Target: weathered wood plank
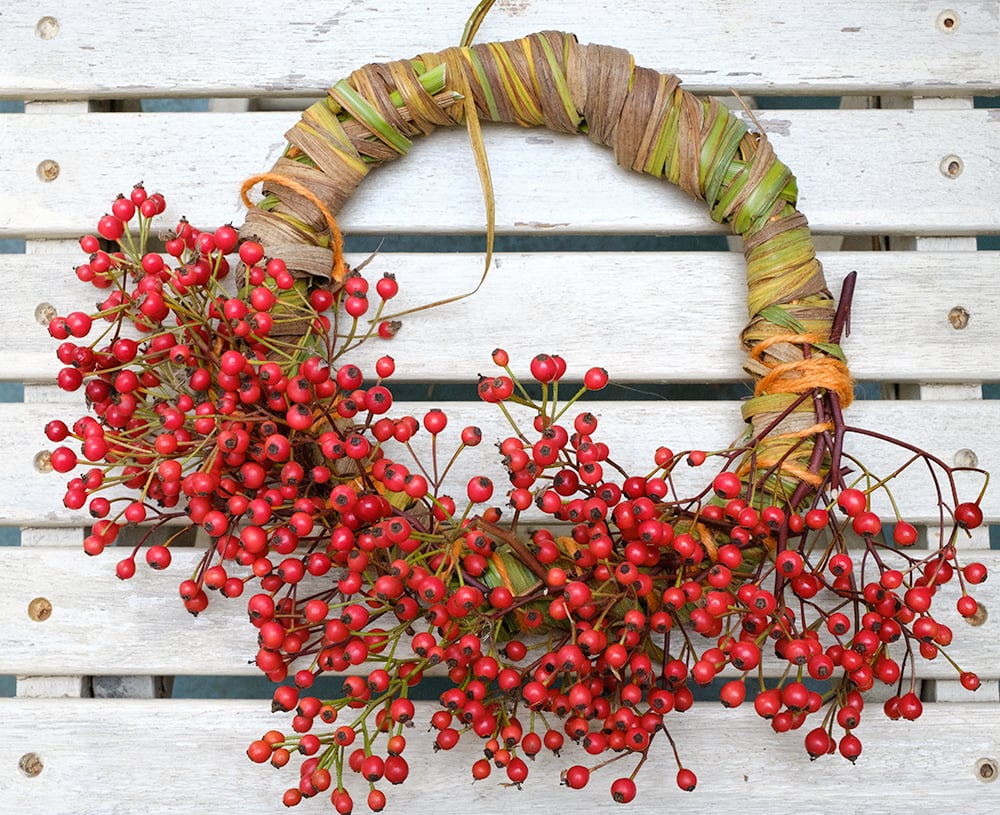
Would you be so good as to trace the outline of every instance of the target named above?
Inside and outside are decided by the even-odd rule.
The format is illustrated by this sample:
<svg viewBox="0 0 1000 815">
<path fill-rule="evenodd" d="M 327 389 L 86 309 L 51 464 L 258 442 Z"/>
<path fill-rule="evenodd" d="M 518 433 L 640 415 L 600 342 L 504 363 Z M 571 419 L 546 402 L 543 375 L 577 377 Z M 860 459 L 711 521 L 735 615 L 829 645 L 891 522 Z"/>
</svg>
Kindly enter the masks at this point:
<svg viewBox="0 0 1000 815">
<path fill-rule="evenodd" d="M 192 572 L 202 553 L 195 549 L 177 549 L 174 554 L 174 564 L 167 573 L 155 573 L 142 563 L 136 577 L 123 583 L 114 574 L 115 561 L 128 550 L 107 551 L 102 557 L 88 558 L 81 549 L 0 548 L 0 585 L 10 587 L 0 595 L 0 618 L 5 620 L 4 648 L 0 651 L 0 673 L 86 674 L 261 675 L 252 663 L 257 647 L 256 633 L 246 620 L 246 600 L 214 597 L 208 609 L 194 619 L 184 610 L 175 590 L 177 583 Z M 987 609 L 986 623 L 975 628 L 962 621 L 954 607 L 959 589 L 954 584 L 943 587 L 935 601 L 935 618 L 953 628 L 956 638 L 947 653 L 966 670 L 975 670 L 984 682 L 1000 676 L 1000 552 L 967 552 L 964 560 L 984 562 L 994 574 L 973 593 Z M 955 670 L 942 656 L 933 661 L 916 660 L 917 675 L 923 678 L 955 679 Z M 38 596 L 46 599 L 53 609 L 45 620 L 37 623 L 28 613 L 29 603 Z M 779 675 L 784 668 L 770 655 L 764 669 L 771 675 Z"/>
<path fill-rule="evenodd" d="M 766 815 L 776 812 L 829 815 L 832 800 L 844 815 L 867 815 L 872 812 L 961 812 L 980 815 L 996 812 L 1000 802 L 1000 784 L 979 781 L 979 767 L 1000 753 L 1000 707 L 954 704 L 928 705 L 917 722 L 889 722 L 877 709 L 867 713 L 859 731 L 866 750 L 854 766 L 836 756 L 810 763 L 804 753 L 799 732 L 779 736 L 747 710 L 727 711 L 705 704 L 666 719 L 683 759 L 699 776 L 698 790 L 688 796 L 674 787 L 676 767 L 667 745 L 658 739 L 637 779 L 640 791 L 629 812 L 658 814 L 666 806 L 692 805 L 704 810 Z M 285 718 L 265 714 L 261 701 L 0 700 L 6 738 L 0 741 L 0 782 L 10 811 L 51 815 L 120 815 L 143 812 L 185 815 L 199 802 L 211 802 L 212 812 L 278 812 L 281 793 L 299 778 L 294 768 L 279 772 L 249 763 L 244 753 L 247 744 L 269 728 L 286 724 Z M 484 815 L 499 815 L 529 804 L 532 811 L 599 811 L 609 806 L 608 789 L 615 777 L 629 773 L 634 765 L 629 759 L 598 772 L 582 792 L 558 786 L 558 773 L 574 763 L 593 764 L 580 748 L 568 746 L 559 757 L 539 755 L 522 790 L 503 787 L 499 771 L 486 781 L 473 784 L 468 768 L 481 754 L 481 742 L 469 735 L 450 753 L 433 752 L 432 737 L 423 724 L 406 733 L 410 778 L 400 787 L 387 787 L 388 811 L 423 814 L 469 808 Z M 18 763 L 26 753 L 35 753 L 43 768 L 35 778 L 18 771 Z M 364 811 L 365 787 L 348 779 L 359 811 Z M 429 718 L 430 703 L 419 704 L 418 720 Z"/>
<path fill-rule="evenodd" d="M 279 113 L 95 114 L 36 117 L 0 116 L 0 139 L 8 158 L 0 169 L 0 236 L 73 237 L 91 230 L 113 196 L 142 179 L 168 196 L 170 218 L 185 214 L 196 225 L 214 226 L 244 217 L 237 192 L 242 179 L 271 167 L 283 147 L 282 135 L 297 114 Z M 817 232 L 873 234 L 977 234 L 1000 231 L 1000 208 L 983 206 L 1000 188 L 1000 168 L 991 158 L 1000 122 L 993 111 L 980 109 L 963 111 L 922 110 L 774 111 L 760 114 L 780 158 L 798 174 L 801 207 Z M 609 152 L 580 137 L 497 125 L 484 129 L 495 185 L 497 229 L 512 234 L 626 233 L 630 234 L 703 233 L 718 231 L 703 208 L 671 185 L 617 168 Z M 411 158 L 368 179 L 342 213 L 347 231 L 367 234 L 408 233 L 431 234 L 482 231 L 485 219 L 481 191 L 464 132 L 448 131 L 415 145 Z M 962 174 L 953 178 L 942 172 L 942 159 L 954 155 L 962 159 Z M 59 164 L 58 178 L 41 181 L 38 166 L 45 160 Z"/>
<path fill-rule="evenodd" d="M 458 44 L 471 4 L 464 0 L 442 0 L 419 11 L 403 0 L 304 0 L 276 15 L 264 5 L 224 1 L 215 5 L 217 23 L 189 24 L 190 6 L 176 0 L 131 2 L 127 8 L 87 0 L 47 10 L 28 0 L 5 3 L 0 54 L 0 96 L 42 98 L 176 96 L 244 96 L 316 94 L 364 63 L 397 59 Z M 995 1 L 962 2 L 947 28 L 941 8 L 897 0 L 875 4 L 859 0 L 788 5 L 776 0 L 763 0 L 738 10 L 724 0 L 683 0 L 665 5 L 654 0 L 564 0 L 555 6 L 542 0 L 500 0 L 485 21 L 477 41 L 514 38 L 542 29 L 570 29 L 583 40 L 629 48 L 641 64 L 681 74 L 695 90 L 726 93 L 732 86 L 749 93 L 876 93 L 903 88 L 912 93 L 969 94 L 1000 88 L 1000 68 L 994 58 L 1000 25 Z M 239 38 L 233 47 L 219 47 L 223 33 Z M 127 30 L 127 44 L 107 33 Z"/>
<path fill-rule="evenodd" d="M 725 449 L 743 431 L 738 404 L 730 402 L 633 402 L 625 412 L 622 402 L 582 402 L 602 420 L 595 437 L 608 443 L 614 460 L 628 472 L 646 472 L 652 469 L 652 453 L 662 443 L 676 451 Z M 40 405 L 0 404 L 0 449 L 14 451 L 0 471 L 0 523 L 24 525 L 78 525 L 88 522 L 86 512 L 70 512 L 61 506 L 67 476 L 34 470 L 35 453 L 53 448 L 43 435 L 44 422 L 56 417 L 72 419 L 83 413 L 83 409 L 68 411 L 63 404 L 54 409 Z M 1000 426 L 1000 401 L 967 402 L 861 401 L 849 408 L 848 421 L 857 426 L 905 437 L 952 463 L 960 450 L 973 450 L 981 467 L 995 471 L 1000 469 L 1000 437 L 988 429 Z M 430 407 L 444 406 L 450 418 L 450 428 L 441 438 L 440 445 L 457 445 L 460 429 L 470 423 L 482 428 L 486 442 L 479 447 L 466 449 L 444 483 L 443 492 L 463 496 L 468 479 L 482 473 L 494 479 L 499 497 L 507 480 L 492 442 L 511 434 L 501 413 L 481 403 L 401 403 L 393 408 L 390 415 L 401 416 L 411 413 L 419 417 Z M 893 489 L 901 514 L 913 522 L 935 522 L 937 502 L 933 484 L 923 471 L 912 468 L 893 481 Z M 874 473 L 888 474 L 908 460 L 909 452 L 851 435 L 846 447 Z M 674 475 L 680 495 L 693 494 L 704 487 L 710 477 L 699 470 L 681 467 Z M 1000 490 L 990 490 L 981 504 L 988 523 L 1000 518 Z M 982 479 L 960 473 L 957 481 L 966 494 L 976 496 Z M 426 465 L 431 461 L 420 433 L 411 443 Z M 892 518 L 893 512 L 882 496 L 874 496 L 873 509 Z M 406 451 L 387 449 L 387 454 L 410 464 Z M 652 429 L 639 434 L 635 428 Z"/>
<path fill-rule="evenodd" d="M 529 360 L 541 350 L 563 353 L 572 364 L 603 364 L 621 382 L 743 381 L 742 354 L 735 337 L 746 318 L 743 257 L 733 253 L 571 253 L 499 254 L 480 293 L 459 303 L 407 316 L 402 331 L 390 342 L 373 340 L 351 354 L 351 361 L 370 371 L 376 357 L 389 353 L 397 362 L 396 380 L 435 381 L 469 379 L 486 370 L 493 347 L 506 347 L 519 374 L 524 374 Z M 1000 274 L 1000 253 L 883 253 L 828 253 L 821 256 L 832 289 L 837 292 L 846 273 L 859 271 L 851 334 L 844 344 L 857 380 L 960 382 L 1000 380 L 1000 291 L 992 284 Z M 36 317 L 50 305 L 60 314 L 90 306 L 97 292 L 74 278 L 73 266 L 86 258 L 81 254 L 44 256 L 0 255 L 0 275 L 7 287 L 0 305 L 0 347 L 4 348 L 0 379 L 52 382 L 59 368 L 55 346 Z M 401 311 L 470 289 L 481 272 L 482 256 L 465 254 L 388 254 L 375 257 L 367 274 L 394 273 L 402 287 L 390 310 Z M 613 343 L 599 326 L 629 326 L 628 335 Z M 962 308 L 969 317 L 965 329 L 956 329 L 948 316 L 952 308 Z M 558 339 L 551 339 L 553 318 L 559 319 Z"/>
</svg>

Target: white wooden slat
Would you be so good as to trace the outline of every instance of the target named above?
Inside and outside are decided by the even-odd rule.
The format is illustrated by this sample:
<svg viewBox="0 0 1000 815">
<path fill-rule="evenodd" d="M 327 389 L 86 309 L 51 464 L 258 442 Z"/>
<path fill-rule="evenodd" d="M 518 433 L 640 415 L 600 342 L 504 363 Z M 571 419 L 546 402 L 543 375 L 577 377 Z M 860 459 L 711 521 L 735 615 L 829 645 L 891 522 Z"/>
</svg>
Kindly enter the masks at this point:
<svg viewBox="0 0 1000 815">
<path fill-rule="evenodd" d="M 184 25 L 191 8 L 180 0 L 130 2 L 127 8 L 88 0 L 46 8 L 26 0 L 5 3 L 0 61 L 0 96 L 45 98 L 180 95 L 227 96 L 316 94 L 364 63 L 396 59 L 457 45 L 472 5 L 466 0 L 444 0 L 417 8 L 403 0 L 307 1 L 277 8 L 223 0 L 213 6 L 218 24 Z M 477 41 L 514 38 L 542 29 L 571 30 L 584 42 L 598 42 L 630 49 L 639 63 L 680 74 L 697 90 L 723 92 L 734 86 L 747 93 L 883 92 L 903 88 L 912 93 L 971 94 L 1000 87 L 1000 68 L 993 57 L 1000 28 L 996 4 L 985 0 L 927 5 L 895 0 L 873 4 L 860 0 L 840 0 L 789 6 L 777 0 L 765 0 L 736 9 L 725 0 L 685 0 L 668 4 L 647 0 L 564 0 L 557 4 L 536 0 L 500 0 L 483 24 Z M 220 47 L 221 26 L 233 27 L 233 47 Z M 948 8 L 957 10 L 950 29 L 939 15 Z M 128 41 L 107 34 L 115 31 L 128 32 Z"/>
<path fill-rule="evenodd" d="M 636 403 L 588 401 L 581 403 L 602 419 L 596 437 L 609 445 L 614 460 L 628 472 L 643 473 L 653 469 L 652 456 L 656 447 L 664 444 L 676 451 L 725 449 L 743 430 L 736 402 L 654 402 Z M 1000 401 L 969 402 L 861 401 L 849 408 L 848 421 L 853 425 L 905 438 L 951 463 L 960 450 L 973 450 L 982 468 L 1000 470 L 1000 439 L 990 429 L 1000 426 Z M 86 512 L 70 512 L 61 505 L 67 476 L 34 470 L 35 453 L 53 448 L 43 435 L 44 423 L 54 417 L 76 418 L 83 410 L 68 412 L 62 405 L 54 412 L 37 405 L 0 404 L 0 449 L 19 452 L 10 456 L 0 474 L 0 523 L 68 525 L 87 523 Z M 425 403 L 397 404 L 389 415 L 421 415 L 432 406 L 445 407 L 452 427 L 441 437 L 440 446 L 456 444 L 461 427 L 472 424 L 482 427 L 485 441 L 478 448 L 468 448 L 452 469 L 444 485 L 444 491 L 456 496 L 464 495 L 468 478 L 482 473 L 495 480 L 499 502 L 507 480 L 492 442 L 512 433 L 498 411 L 481 403 Z M 933 484 L 922 469 L 912 468 L 894 481 L 893 489 L 901 514 L 914 523 L 937 521 L 937 504 Z M 886 475 L 907 461 L 909 452 L 852 435 L 846 447 L 874 473 Z M 711 475 L 685 466 L 673 474 L 681 496 L 702 490 Z M 989 490 L 981 504 L 988 523 L 1000 519 L 1000 490 Z M 957 478 L 961 493 L 973 499 L 979 493 L 981 478 L 967 475 Z M 873 509 L 892 518 L 892 510 L 880 494 L 873 499 Z M 429 463 L 422 434 L 411 442 Z M 390 453 L 410 465 L 406 452 Z M 526 427 L 531 421 L 524 412 Z"/>
<path fill-rule="evenodd" d="M 63 672 L 60 676 L 42 675 L 28 664 L 25 671 L 16 677 L 15 693 L 17 697 L 41 698 L 64 697 L 80 698 L 92 695 L 91 679 L 81 674 Z M 50 547 L 79 546 L 85 532 L 80 528 L 39 529 L 33 526 L 24 526 L 20 531 L 20 546 L 29 551 L 35 547 Z M 83 102 L 56 103 L 46 102 L 36 102 L 25 105 L 25 111 L 28 115 L 57 113 L 60 108 L 69 108 L 68 112 L 82 112 Z M 58 395 L 59 388 L 52 384 L 40 384 L 26 383 L 23 390 L 25 402 L 46 401 Z M 26 252 L 43 256 L 56 252 L 67 252 L 70 248 L 66 241 L 53 240 L 49 241 L 27 241 Z M 19 323 L 21 314 L 11 320 Z"/>
<path fill-rule="evenodd" d="M 241 223 L 244 213 L 237 194 L 241 180 L 269 168 L 283 149 L 283 134 L 298 116 L 288 113 L 87 114 L 54 117 L 0 116 L 0 140 L 8 157 L 0 168 L 0 236 L 73 237 L 90 230 L 115 196 L 141 179 L 167 195 L 170 217 L 186 214 L 194 224 Z M 798 175 L 801 207 L 817 232 L 876 234 L 976 234 L 1000 231 L 1000 210 L 982 205 L 1000 190 L 1000 167 L 991 159 L 1000 122 L 994 110 L 773 111 L 760 114 L 781 159 Z M 628 233 L 634 234 L 718 232 L 701 203 L 693 202 L 672 185 L 617 168 L 610 153 L 581 137 L 500 125 L 484 129 L 494 180 L 498 231 L 516 234 Z M 345 230 L 366 234 L 479 232 L 485 221 L 482 193 L 465 133 L 451 129 L 415 144 L 411 157 L 368 178 L 342 213 Z M 957 178 L 941 173 L 942 158 L 959 155 L 964 168 Z M 46 160 L 59 164 L 58 178 L 41 181 L 38 165 Z"/>
<path fill-rule="evenodd" d="M 988 815 L 1000 807 L 1000 784 L 980 781 L 980 766 L 995 761 L 1000 748 L 1000 709 L 958 704 L 928 705 L 917 722 L 890 722 L 877 709 L 867 713 L 858 731 L 865 749 L 855 766 L 836 756 L 810 763 L 802 748 L 800 731 L 777 736 L 748 710 L 725 711 L 705 703 L 684 714 L 670 714 L 666 720 L 684 761 L 699 775 L 698 789 L 683 794 L 673 785 L 677 767 L 662 735 L 653 745 L 648 761 L 637 777 L 639 793 L 628 812 L 661 813 L 665 807 L 696 806 L 701 810 L 766 815 L 776 812 L 827 815 L 834 800 L 838 811 L 855 815 L 872 812 L 961 812 Z M 189 813 L 194 802 L 210 801 L 213 813 L 278 812 L 282 792 L 299 778 L 293 766 L 279 772 L 250 763 L 244 753 L 247 744 L 268 729 L 285 724 L 285 718 L 266 714 L 260 701 L 144 701 L 0 700 L 6 736 L 0 743 L 0 780 L 10 811 L 34 815 L 110 815 L 147 812 L 169 815 Z M 450 753 L 432 751 L 433 734 L 422 725 L 406 732 L 410 777 L 401 787 L 386 786 L 387 812 L 430 813 L 469 810 L 486 815 L 525 811 L 601 811 L 612 805 L 608 793 L 611 781 L 635 767 L 631 758 L 597 772 L 583 791 L 558 786 L 559 772 L 575 763 L 597 763 L 573 745 L 559 756 L 539 755 L 521 791 L 500 784 L 507 779 L 496 769 L 490 779 L 473 784 L 468 767 L 480 756 L 482 743 L 470 734 Z M 29 778 L 16 768 L 28 752 L 40 759 L 41 773 Z M 348 779 L 357 812 L 364 812 L 367 787 Z M 330 807 L 327 794 L 322 801 L 304 803 L 303 811 Z M 429 703 L 420 703 L 417 716 L 423 723 L 430 715 Z M 915 796 L 916 771 L 920 779 L 918 800 Z"/>
<path fill-rule="evenodd" d="M 91 695 L 92 686 L 90 678 L 74 672 L 60 672 L 62 676 L 46 676 L 29 664 L 16 678 L 15 694 L 19 697 L 85 697 Z M 21 530 L 20 544 L 27 552 L 34 548 L 59 547 L 70 545 L 79 545 L 82 540 L 83 530 L 79 528 L 48 529 L 46 534 L 39 534 L 40 530 L 33 527 L 34 518 Z M 26 250 L 33 257 L 45 256 L 55 252 L 67 252 L 70 248 L 65 241 L 27 241 Z M 24 388 L 24 397 L 26 402 L 51 399 L 60 390 L 52 384 L 28 384 Z M 26 105 L 26 115 L 55 113 L 61 105 L 57 103 L 30 103 Z M 64 103 L 76 113 L 81 104 L 77 102 Z M 16 323 L 21 323 L 21 314 L 11 320 Z"/>
<path fill-rule="evenodd" d="M 192 572 L 202 553 L 192 549 L 176 549 L 170 571 L 155 573 L 141 562 L 136 577 L 123 583 L 114 574 L 115 561 L 127 554 L 127 549 L 109 550 L 97 558 L 87 557 L 81 549 L 5 548 L 0 549 L 0 578 L 8 589 L 0 595 L 0 618 L 5 620 L 4 646 L 0 653 L 0 673 L 87 674 L 262 675 L 252 663 L 257 649 L 256 633 L 246 618 L 246 597 L 232 600 L 214 596 L 207 610 L 194 618 L 185 611 L 175 589 L 178 583 Z M 956 636 L 947 653 L 965 670 L 975 670 L 984 682 L 1000 677 L 1000 552 L 967 552 L 962 562 L 982 561 L 992 571 L 991 577 L 972 592 L 988 611 L 985 623 L 975 628 L 962 621 L 955 609 L 959 586 L 948 584 L 935 597 L 934 618 L 952 627 Z M 918 658 L 915 667 L 918 677 L 945 680 L 956 678 L 956 671 L 942 656 L 930 662 Z M 39 597 L 47 599 L 52 609 L 45 621 L 37 622 L 28 615 L 29 602 Z M 764 669 L 767 675 L 778 676 L 786 667 L 768 654 Z M 986 690 L 966 698 L 991 701 Z M 315 582 L 316 590 L 330 584 L 325 580 Z"/>
<path fill-rule="evenodd" d="M 943 386 L 939 383 L 929 384 L 925 383 L 919 386 L 919 399 L 957 398 L 979 399 L 983 397 L 982 387 L 967 383 L 963 386 Z M 977 248 L 976 238 L 949 237 L 917 237 L 912 239 L 915 249 L 920 252 L 941 250 L 975 252 Z M 924 698 L 938 702 L 956 701 L 962 689 L 960 683 L 954 679 L 928 683 L 923 689 Z M 958 109 L 971 107 L 975 102 L 972 97 L 959 97 L 948 99 L 911 99 L 909 105 L 916 109 L 934 108 L 939 109 Z M 979 527 L 967 543 L 967 547 L 990 548 L 990 531 L 988 527 Z"/>
<path fill-rule="evenodd" d="M 376 357 L 389 353 L 397 362 L 396 380 L 470 380 L 490 367 L 489 355 L 496 346 L 507 348 L 519 374 L 525 374 L 528 362 L 538 351 L 561 352 L 572 364 L 603 364 L 618 381 L 684 382 L 741 381 L 743 354 L 735 337 L 746 319 L 743 259 L 736 253 L 548 253 L 499 255 L 480 293 L 461 302 L 404 317 L 404 326 L 391 343 L 374 339 L 350 354 L 350 360 L 371 371 Z M 850 336 L 843 342 L 856 380 L 961 382 L 1000 380 L 1000 291 L 993 283 L 1000 274 L 1000 252 L 950 253 L 883 252 L 821 254 L 832 291 L 839 292 L 844 275 L 855 270 L 859 273 Z M 0 276 L 6 283 L 6 295 L 0 302 L 0 379 L 52 382 L 59 368 L 54 342 L 36 318 L 51 307 L 60 314 L 92 306 L 98 291 L 76 280 L 72 269 L 86 257 L 80 253 L 47 257 L 0 255 Z M 482 256 L 466 254 L 377 255 L 365 272 L 374 280 L 384 272 L 394 273 L 402 288 L 390 311 L 401 311 L 470 289 L 482 271 Z M 613 343 L 597 326 L 628 325 L 628 339 Z M 969 316 L 965 329 L 956 329 L 948 318 L 952 308 L 962 308 Z M 363 256 L 350 256 L 351 263 L 361 263 Z"/>
</svg>

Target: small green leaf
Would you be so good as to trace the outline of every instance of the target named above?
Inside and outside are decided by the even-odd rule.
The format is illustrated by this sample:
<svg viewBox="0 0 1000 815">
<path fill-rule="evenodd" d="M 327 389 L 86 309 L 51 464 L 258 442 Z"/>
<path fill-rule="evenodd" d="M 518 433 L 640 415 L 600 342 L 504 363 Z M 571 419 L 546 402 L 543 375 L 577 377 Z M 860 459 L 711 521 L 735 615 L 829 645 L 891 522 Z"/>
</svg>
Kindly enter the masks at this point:
<svg viewBox="0 0 1000 815">
<path fill-rule="evenodd" d="M 787 329 L 798 334 L 805 334 L 806 330 L 802 324 L 788 313 L 782 306 L 772 305 L 764 308 L 759 311 L 759 315 L 769 322 Z"/>
<path fill-rule="evenodd" d="M 813 343 L 814 347 L 822 351 L 826 354 L 846 363 L 846 357 L 840 345 L 832 342 L 819 342 Z"/>
</svg>

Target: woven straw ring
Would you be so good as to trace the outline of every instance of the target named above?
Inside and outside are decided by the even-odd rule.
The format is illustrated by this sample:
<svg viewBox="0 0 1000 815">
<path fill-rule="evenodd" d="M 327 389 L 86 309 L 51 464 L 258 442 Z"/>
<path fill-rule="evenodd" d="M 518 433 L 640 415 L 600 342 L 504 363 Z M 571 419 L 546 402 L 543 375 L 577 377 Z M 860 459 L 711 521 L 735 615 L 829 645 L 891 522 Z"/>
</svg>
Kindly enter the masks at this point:
<svg viewBox="0 0 1000 815">
<path fill-rule="evenodd" d="M 782 480 L 790 495 L 822 482 L 823 436 L 831 429 L 830 414 L 849 404 L 853 384 L 838 345 L 841 323 L 815 252 L 806 219 L 796 208 L 797 186 L 791 171 L 777 159 L 765 135 L 753 132 L 716 99 L 699 99 L 681 88 L 678 77 L 637 66 L 627 50 L 599 45 L 580 45 L 571 33 L 543 32 L 510 42 L 495 42 L 425 54 L 413 59 L 365 66 L 331 88 L 326 98 L 308 108 L 287 135 L 288 149 L 268 173 L 249 180 L 243 190 L 263 180 L 264 200 L 250 210 L 241 235 L 254 237 L 299 276 L 340 280 L 345 273 L 341 237 L 334 217 L 370 170 L 407 152 L 414 136 L 479 119 L 583 134 L 612 149 L 619 165 L 674 182 L 687 193 L 707 203 L 711 217 L 742 236 L 746 263 L 748 322 L 740 336 L 748 355 L 743 367 L 755 380 L 755 395 L 742 406 L 754 446 L 737 469 L 743 480 Z"/>
</svg>

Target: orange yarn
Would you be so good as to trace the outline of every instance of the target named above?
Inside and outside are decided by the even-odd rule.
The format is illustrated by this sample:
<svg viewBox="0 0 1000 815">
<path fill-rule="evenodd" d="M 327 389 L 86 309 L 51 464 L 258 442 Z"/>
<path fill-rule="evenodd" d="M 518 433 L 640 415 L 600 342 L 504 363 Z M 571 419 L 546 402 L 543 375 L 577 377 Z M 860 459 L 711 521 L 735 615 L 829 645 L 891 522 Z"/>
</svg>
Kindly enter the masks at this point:
<svg viewBox="0 0 1000 815">
<path fill-rule="evenodd" d="M 753 460 L 755 470 L 762 470 L 776 468 L 779 473 L 786 473 L 799 480 L 818 488 L 823 483 L 823 476 L 791 461 L 786 456 L 772 455 L 758 455 Z M 744 460 L 736 470 L 736 474 L 742 478 L 751 471 L 750 460 Z M 775 441 L 782 437 L 772 437 L 767 441 Z"/>
<path fill-rule="evenodd" d="M 755 387 L 755 396 L 767 393 L 805 393 L 814 389 L 823 389 L 837 394 L 843 407 L 847 407 L 853 399 L 853 381 L 845 363 L 831 356 L 823 355 L 785 363 L 765 364 L 771 370 L 758 380 Z M 780 343 L 813 345 L 826 340 L 822 337 L 810 334 L 785 334 L 769 336 L 757 343 L 750 351 L 751 357 L 763 362 L 763 355 L 770 346 Z"/>
<path fill-rule="evenodd" d="M 252 176 L 244 181 L 240 191 L 241 200 L 248 209 L 254 207 L 248 196 L 249 190 L 259 182 L 272 182 L 288 188 L 301 195 L 315 205 L 325 220 L 330 231 L 333 242 L 334 261 L 333 272 L 334 281 L 342 282 L 347 273 L 347 269 L 343 256 L 343 237 L 335 218 L 331 211 L 313 192 L 303 185 L 278 173 L 268 172 Z"/>
</svg>

